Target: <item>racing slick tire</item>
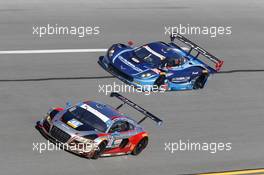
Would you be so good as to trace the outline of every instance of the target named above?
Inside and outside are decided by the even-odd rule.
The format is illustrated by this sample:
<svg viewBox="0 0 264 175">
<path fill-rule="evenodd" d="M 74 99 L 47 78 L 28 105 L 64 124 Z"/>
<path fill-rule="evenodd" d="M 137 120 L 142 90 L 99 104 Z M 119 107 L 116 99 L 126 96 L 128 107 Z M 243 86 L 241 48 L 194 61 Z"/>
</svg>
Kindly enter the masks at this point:
<svg viewBox="0 0 264 175">
<path fill-rule="evenodd" d="M 148 143 L 148 137 L 145 137 L 141 139 L 135 147 L 131 153 L 131 154 L 136 156 L 137 155 L 138 155 L 147 147 Z"/>
<path fill-rule="evenodd" d="M 196 78 L 195 82 L 194 80 L 193 89 L 202 89 L 204 86 L 206 82 L 207 76 L 208 75 L 203 74 Z"/>
<path fill-rule="evenodd" d="M 107 144 L 107 143 L 108 142 L 104 141 L 98 145 L 98 150 L 95 151 L 91 157 L 91 159 L 97 159 L 102 155 L 106 148 Z"/>
<path fill-rule="evenodd" d="M 165 84 L 166 76 L 164 75 L 160 75 L 156 80 L 154 84 L 158 86 L 159 87 Z"/>
</svg>

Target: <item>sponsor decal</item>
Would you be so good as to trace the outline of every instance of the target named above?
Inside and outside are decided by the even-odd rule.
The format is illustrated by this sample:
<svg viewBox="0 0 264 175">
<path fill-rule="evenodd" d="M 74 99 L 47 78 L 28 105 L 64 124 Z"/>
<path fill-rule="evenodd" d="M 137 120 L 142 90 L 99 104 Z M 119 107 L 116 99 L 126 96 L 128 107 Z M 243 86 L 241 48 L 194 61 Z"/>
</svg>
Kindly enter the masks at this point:
<svg viewBox="0 0 264 175">
<path fill-rule="evenodd" d="M 71 118 L 71 120 L 66 123 L 73 128 L 76 128 L 82 125 L 83 125 L 83 123 L 73 118 L 72 120 Z"/>
<path fill-rule="evenodd" d="M 116 139 L 118 140 L 114 140 L 113 145 L 120 145 L 122 141 L 122 139 Z"/>
<path fill-rule="evenodd" d="M 161 71 L 159 69 L 153 68 L 155 69 L 150 69 L 157 74 L 159 74 Z"/>
<path fill-rule="evenodd" d="M 63 127 L 67 129 L 70 129 L 67 125 L 63 124 L 62 125 Z"/>
<path fill-rule="evenodd" d="M 87 110 L 88 111 L 92 113 L 98 117 L 99 118 L 106 123 L 109 119 L 110 120 L 109 118 L 101 113 L 95 109 L 86 104 L 82 104 L 80 107 Z"/>
<path fill-rule="evenodd" d="M 138 72 L 143 72 L 143 70 L 137 67 L 133 64 L 124 58 L 125 57 L 119 56 L 118 58 L 125 64 Z"/>
<path fill-rule="evenodd" d="M 177 78 L 172 78 L 172 80 L 170 81 L 175 82 L 184 82 L 189 80 L 191 78 L 189 77 L 175 77 Z"/>
</svg>

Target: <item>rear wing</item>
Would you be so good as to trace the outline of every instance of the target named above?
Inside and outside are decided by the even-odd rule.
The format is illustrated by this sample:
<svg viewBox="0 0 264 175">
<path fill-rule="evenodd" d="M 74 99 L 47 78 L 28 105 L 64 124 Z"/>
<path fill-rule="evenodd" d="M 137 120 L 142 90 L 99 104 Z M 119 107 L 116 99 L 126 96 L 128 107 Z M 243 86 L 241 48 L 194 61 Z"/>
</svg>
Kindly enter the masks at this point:
<svg viewBox="0 0 264 175">
<path fill-rule="evenodd" d="M 193 57 L 197 58 L 201 54 L 211 61 L 215 64 L 215 69 L 218 73 L 219 72 L 224 62 L 224 61 L 219 59 L 213 55 L 211 54 L 207 51 L 194 43 L 188 39 L 181 35 L 177 33 L 175 33 L 170 36 L 171 42 L 175 45 L 177 45 L 173 43 L 175 39 L 177 39 L 185 44 L 190 47 L 190 51 L 189 49 L 188 54 L 189 56 L 192 51 L 192 50 L 196 50 L 198 53 Z"/>
<path fill-rule="evenodd" d="M 144 115 L 144 116 L 139 122 L 138 120 L 138 124 L 142 123 L 146 118 L 149 118 L 156 122 L 159 126 L 160 125 L 164 122 L 162 120 L 157 117 L 141 107 L 130 100 L 123 96 L 118 93 L 112 92 L 110 95 L 110 97 L 115 97 L 122 101 L 123 103 L 116 108 L 117 110 L 123 106 L 125 104 L 126 104 L 135 109 Z"/>
</svg>

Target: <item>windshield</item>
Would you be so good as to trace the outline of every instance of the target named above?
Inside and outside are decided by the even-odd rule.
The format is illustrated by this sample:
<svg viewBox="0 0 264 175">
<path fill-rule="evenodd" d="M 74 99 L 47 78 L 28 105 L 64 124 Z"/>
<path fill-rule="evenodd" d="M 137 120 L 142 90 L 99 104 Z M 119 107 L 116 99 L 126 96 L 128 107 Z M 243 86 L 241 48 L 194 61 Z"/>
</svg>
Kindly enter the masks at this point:
<svg viewBox="0 0 264 175">
<path fill-rule="evenodd" d="M 73 116 L 74 114 L 75 119 L 76 119 L 81 122 L 85 125 L 88 125 L 96 130 L 103 132 L 105 132 L 107 130 L 107 126 L 105 122 L 104 122 L 98 117 L 92 113 L 87 110 L 82 108 L 78 106 L 77 106 L 70 108 L 69 111 Z"/>
<path fill-rule="evenodd" d="M 152 65 L 156 65 L 156 66 L 161 64 L 161 58 L 160 58 L 147 50 L 147 49 L 143 46 L 139 48 L 134 51 L 134 52 L 137 57 L 138 58 L 143 61 L 148 63 Z"/>
</svg>

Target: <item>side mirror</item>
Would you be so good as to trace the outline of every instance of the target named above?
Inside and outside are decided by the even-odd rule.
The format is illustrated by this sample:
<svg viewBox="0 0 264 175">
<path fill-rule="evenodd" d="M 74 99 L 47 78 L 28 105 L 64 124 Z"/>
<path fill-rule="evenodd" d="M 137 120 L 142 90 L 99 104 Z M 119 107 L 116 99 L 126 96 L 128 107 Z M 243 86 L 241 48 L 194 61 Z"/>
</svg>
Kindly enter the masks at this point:
<svg viewBox="0 0 264 175">
<path fill-rule="evenodd" d="M 50 113 L 55 109 L 51 108 L 50 108 L 47 113 L 47 116 L 51 114 Z"/>
<path fill-rule="evenodd" d="M 176 37 L 172 34 L 171 33 L 170 38 L 171 42 L 175 42 L 174 41 Z"/>
<path fill-rule="evenodd" d="M 72 103 L 69 101 L 66 102 L 66 107 L 67 109 L 71 107 L 72 107 Z"/>
</svg>

